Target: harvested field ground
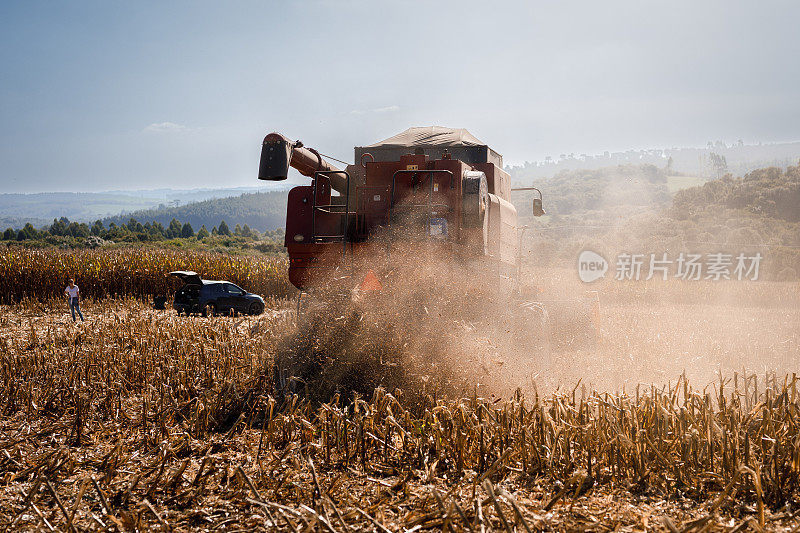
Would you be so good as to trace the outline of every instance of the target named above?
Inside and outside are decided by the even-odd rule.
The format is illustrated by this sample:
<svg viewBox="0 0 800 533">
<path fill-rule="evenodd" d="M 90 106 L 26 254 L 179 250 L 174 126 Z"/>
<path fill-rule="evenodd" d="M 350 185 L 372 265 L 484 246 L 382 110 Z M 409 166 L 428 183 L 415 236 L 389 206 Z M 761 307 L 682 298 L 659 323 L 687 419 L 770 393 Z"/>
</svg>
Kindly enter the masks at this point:
<svg viewBox="0 0 800 533">
<path fill-rule="evenodd" d="M 600 341 L 598 349 L 556 354 L 550 368 L 525 375 L 522 354 L 497 354 L 498 365 L 521 390 L 431 399 L 424 405 L 407 406 L 400 391 L 378 391 L 374 397 L 312 406 L 301 399 L 280 406 L 271 396 L 270 365 L 281 335 L 294 327 L 290 305 L 259 317 L 180 318 L 136 300 L 85 301 L 86 323 L 73 325 L 62 302 L 24 303 L 0 308 L 0 524 L 10 530 L 182 530 L 391 531 L 417 530 L 794 531 L 800 526 L 800 415 L 800 386 L 794 373 L 800 366 L 800 309 L 797 284 L 783 283 L 727 289 L 697 285 L 632 286 L 614 291 L 602 287 Z"/>
</svg>

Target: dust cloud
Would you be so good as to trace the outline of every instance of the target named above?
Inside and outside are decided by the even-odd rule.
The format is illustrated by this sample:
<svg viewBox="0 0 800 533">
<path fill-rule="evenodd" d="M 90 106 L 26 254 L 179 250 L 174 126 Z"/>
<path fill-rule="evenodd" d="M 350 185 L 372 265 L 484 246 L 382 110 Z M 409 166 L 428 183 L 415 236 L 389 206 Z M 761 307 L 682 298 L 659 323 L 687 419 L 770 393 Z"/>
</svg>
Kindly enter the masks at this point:
<svg viewBox="0 0 800 533">
<path fill-rule="evenodd" d="M 589 315 L 593 308 L 577 298 L 570 302 L 562 294 L 556 304 L 572 307 L 577 316 L 571 317 L 566 310 L 559 314 L 542 302 L 538 288 L 502 274 L 490 262 L 454 257 L 446 244 L 397 242 L 392 244 L 390 258 L 380 254 L 358 261 L 346 268 L 352 275 L 324 282 L 305 296 L 297 331 L 285 339 L 276 358 L 276 366 L 297 379 L 293 390 L 326 399 L 336 392 L 346 395 L 355 392 L 368 397 L 377 385 L 389 390 L 402 389 L 406 395 L 434 394 L 457 395 L 506 395 L 533 386 L 535 378 L 546 374 L 554 353 L 569 347 L 595 344 L 596 329 Z M 372 271 L 382 286 L 381 290 L 362 290 L 358 285 Z"/>
<path fill-rule="evenodd" d="M 295 379 L 290 389 L 325 400 L 334 394 L 370 396 L 377 386 L 413 397 L 433 394 L 507 397 L 519 389 L 528 396 L 581 386 L 614 393 L 632 389 L 641 384 L 668 385 L 683 375 L 694 383 L 703 385 L 739 374 L 792 374 L 800 368 L 800 282 L 680 280 L 672 276 L 646 280 L 646 265 L 640 280 L 614 280 L 614 259 L 619 252 L 677 253 L 693 251 L 684 240 L 659 241 L 659 209 L 639 205 L 636 209 L 621 211 L 609 227 L 572 237 L 556 248 L 538 245 L 541 236 L 532 230 L 523 244 L 520 273 L 504 271 L 490 261 L 464 256 L 458 249 L 420 235 L 410 236 L 406 227 L 401 240 L 390 234 L 377 235 L 362 255 L 344 257 L 339 274 L 319 281 L 304 298 L 297 331 L 284 338 L 276 357 L 278 370 Z M 604 278 L 592 284 L 579 281 L 577 269 L 578 252 L 587 248 L 601 253 L 611 263 Z M 612 187 L 600 194 L 608 212 L 626 196 L 636 200 L 649 193 L 648 187 Z M 371 271 L 381 284 L 381 290 L 361 290 L 359 286 Z"/>
</svg>

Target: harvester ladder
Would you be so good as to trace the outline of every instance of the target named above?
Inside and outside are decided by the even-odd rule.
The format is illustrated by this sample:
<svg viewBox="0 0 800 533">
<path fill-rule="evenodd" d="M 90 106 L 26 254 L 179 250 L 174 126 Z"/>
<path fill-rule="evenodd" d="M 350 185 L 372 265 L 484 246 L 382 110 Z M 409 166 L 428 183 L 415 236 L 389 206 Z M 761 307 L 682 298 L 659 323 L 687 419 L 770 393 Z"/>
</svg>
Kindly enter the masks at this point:
<svg viewBox="0 0 800 533">
<path fill-rule="evenodd" d="M 334 170 L 330 171 L 319 171 L 315 172 L 313 184 L 312 207 L 312 233 L 311 238 L 312 242 L 336 242 L 341 241 L 343 245 L 343 255 L 346 255 L 347 249 L 348 233 L 350 214 L 349 209 L 350 177 L 349 173 L 343 170 Z M 331 203 L 324 205 L 317 205 L 317 190 L 318 176 L 330 176 L 328 175 L 342 174 L 346 177 L 345 194 L 345 201 L 344 205 Z M 316 226 L 316 214 L 318 211 L 322 213 L 331 214 L 339 214 L 342 218 L 342 233 L 335 235 L 317 235 Z M 344 208 L 343 212 L 338 210 Z"/>
</svg>

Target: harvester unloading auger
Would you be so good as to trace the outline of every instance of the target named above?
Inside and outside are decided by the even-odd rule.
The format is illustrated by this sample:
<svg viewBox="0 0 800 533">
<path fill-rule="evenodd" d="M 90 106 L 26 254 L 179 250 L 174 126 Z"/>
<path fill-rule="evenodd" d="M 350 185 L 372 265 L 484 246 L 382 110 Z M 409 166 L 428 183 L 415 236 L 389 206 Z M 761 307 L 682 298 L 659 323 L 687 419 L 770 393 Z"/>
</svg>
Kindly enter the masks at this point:
<svg viewBox="0 0 800 533">
<path fill-rule="evenodd" d="M 285 245 L 289 256 L 289 279 L 302 293 L 316 296 L 316 310 L 309 311 L 298 333 L 275 358 L 275 385 L 279 392 L 304 386 L 320 398 L 342 388 L 367 394 L 378 385 L 391 387 L 415 374 L 427 382 L 426 374 L 442 373 L 442 363 L 423 352 L 438 353 L 442 344 L 458 344 L 465 329 L 479 329 L 489 344 L 511 346 L 531 369 L 546 369 L 556 334 L 575 343 L 593 339 L 596 308 L 590 300 L 556 308 L 520 281 L 520 234 L 509 175 L 502 169 L 502 156 L 463 129 L 428 127 L 410 129 L 374 145 L 355 148 L 355 163 L 341 170 L 326 161 L 320 153 L 275 132 L 264 137 L 258 178 L 264 180 L 286 180 L 290 166 L 312 179 L 311 184 L 292 188 L 288 196 Z M 541 192 L 531 206 L 534 217 L 544 215 Z M 298 299 L 298 323 L 303 307 Z"/>
</svg>

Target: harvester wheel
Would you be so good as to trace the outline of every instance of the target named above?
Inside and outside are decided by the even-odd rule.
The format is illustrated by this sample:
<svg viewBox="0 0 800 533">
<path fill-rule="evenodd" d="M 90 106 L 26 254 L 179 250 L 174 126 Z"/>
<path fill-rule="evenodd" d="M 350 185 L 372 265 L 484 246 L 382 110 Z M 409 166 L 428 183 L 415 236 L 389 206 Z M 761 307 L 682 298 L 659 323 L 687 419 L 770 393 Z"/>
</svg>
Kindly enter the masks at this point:
<svg viewBox="0 0 800 533">
<path fill-rule="evenodd" d="M 466 172 L 463 179 L 462 213 L 465 241 L 468 247 L 478 256 L 485 256 L 488 252 L 488 225 L 489 197 L 487 181 L 483 172 Z"/>
<path fill-rule="evenodd" d="M 471 228 L 480 228 L 483 226 L 489 200 L 487 180 L 483 172 L 466 172 L 464 176 L 462 188 L 463 192 L 462 206 L 463 220 L 464 227 Z"/>
</svg>

